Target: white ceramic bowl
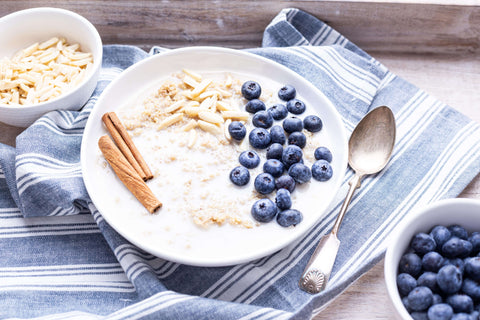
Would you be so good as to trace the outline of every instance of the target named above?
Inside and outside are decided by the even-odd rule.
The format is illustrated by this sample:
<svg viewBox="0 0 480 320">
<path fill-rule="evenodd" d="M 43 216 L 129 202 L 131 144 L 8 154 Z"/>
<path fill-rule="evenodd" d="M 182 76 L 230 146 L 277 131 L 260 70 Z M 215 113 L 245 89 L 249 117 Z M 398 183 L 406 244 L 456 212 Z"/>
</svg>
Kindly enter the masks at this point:
<svg viewBox="0 0 480 320">
<path fill-rule="evenodd" d="M 242 263 L 268 255 L 281 249 L 308 232 L 327 212 L 328 207 L 340 187 L 347 164 L 347 139 L 341 118 L 335 108 L 322 92 L 290 69 L 271 60 L 247 52 L 217 47 L 192 47 L 172 50 L 149 57 L 125 70 L 103 91 L 89 117 L 82 140 L 81 155 L 82 171 L 87 190 L 94 204 L 110 226 L 135 245 L 152 254 L 167 260 L 197 266 L 224 266 Z M 200 228 L 189 219 L 184 220 L 169 197 L 167 191 L 157 181 L 162 179 L 162 173 L 148 183 L 153 192 L 158 195 L 164 205 L 157 215 L 145 214 L 139 201 L 131 201 L 131 194 L 108 168 L 102 165 L 103 158 L 98 147 L 98 139 L 107 132 L 101 120 L 102 115 L 107 112 L 120 110 L 133 101 L 141 101 L 154 86 L 183 69 L 190 69 L 202 75 L 229 74 L 238 79 L 258 81 L 266 92 L 276 92 L 283 84 L 288 83 L 294 86 L 300 99 L 307 104 L 306 114 L 319 114 L 324 125 L 318 137 L 333 153 L 332 167 L 336 174 L 327 182 L 306 184 L 301 203 L 296 202 L 295 208 L 301 210 L 304 216 L 303 222 L 292 228 L 282 228 L 275 222 L 252 228 L 244 228 L 227 224 L 220 227 Z M 247 188 L 229 189 L 230 184 L 226 178 L 226 184 L 206 184 L 202 186 L 214 192 L 215 188 L 226 188 L 244 197 L 251 194 L 253 181 Z M 155 163 L 159 153 L 152 151 L 142 153 L 147 163 Z M 134 137 L 139 150 L 148 150 L 147 143 L 138 137 Z M 200 193 L 204 191 L 192 186 L 191 193 Z M 228 177 L 228 171 L 222 173 L 222 177 Z M 313 195 L 321 194 L 321 201 Z M 298 195 L 302 187 L 294 191 Z M 178 174 L 188 175 L 187 171 Z"/>
<path fill-rule="evenodd" d="M 52 100 L 29 106 L 12 106 L 0 104 L 0 121 L 13 126 L 26 127 L 47 112 L 60 109 L 69 110 L 77 110 L 81 108 L 91 95 L 95 89 L 102 62 L 102 41 L 95 27 L 85 18 L 73 12 L 61 8 L 35 8 L 19 11 L 0 18 L 0 58 L 11 57 L 17 52 L 36 42 L 45 41 L 55 36 L 62 36 L 70 43 L 80 43 L 82 51 L 93 53 L 94 65 L 81 84 L 74 89 Z"/>
<path fill-rule="evenodd" d="M 456 198 L 443 200 L 433 203 L 420 210 L 410 213 L 404 222 L 396 228 L 395 232 L 392 236 L 390 244 L 386 252 L 384 268 L 384 273 L 386 285 L 390 300 L 395 308 L 397 319 L 412 319 L 402 303 L 400 295 L 397 288 L 396 279 L 398 271 L 398 265 L 401 257 L 407 249 L 412 238 L 416 233 L 423 232 L 428 232 L 436 225 L 447 225 L 457 224 L 466 228 L 469 232 L 480 231 L 480 201 L 475 199 Z"/>
</svg>

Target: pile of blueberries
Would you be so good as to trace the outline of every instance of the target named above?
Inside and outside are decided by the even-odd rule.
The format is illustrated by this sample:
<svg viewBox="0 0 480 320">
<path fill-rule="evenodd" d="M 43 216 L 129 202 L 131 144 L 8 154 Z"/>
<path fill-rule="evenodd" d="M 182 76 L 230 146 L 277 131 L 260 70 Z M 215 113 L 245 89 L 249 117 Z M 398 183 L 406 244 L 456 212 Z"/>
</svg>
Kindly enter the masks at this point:
<svg viewBox="0 0 480 320">
<path fill-rule="evenodd" d="M 399 265 L 399 273 L 397 277 L 397 286 L 404 305 L 409 312 L 413 319 L 442 320 L 479 320 L 480 304 L 480 232 L 469 233 L 464 227 L 457 225 L 444 226 L 436 225 L 428 234 L 422 232 L 415 235 L 412 239 L 408 250 L 401 258 Z"/>
<path fill-rule="evenodd" d="M 257 192 L 265 196 L 276 191 L 275 202 L 267 198 L 258 199 L 252 206 L 251 213 L 254 219 L 260 222 L 269 222 L 275 218 L 279 225 L 285 227 L 294 226 L 302 221 L 303 217 L 301 212 L 292 208 L 291 194 L 294 190 L 297 184 L 307 183 L 313 178 L 319 181 L 326 181 L 330 179 L 333 173 L 331 165 L 332 155 L 329 149 L 325 147 L 320 147 L 316 149 L 314 154 L 316 161 L 311 168 L 304 164 L 302 149 L 306 146 L 307 138 L 302 131 L 319 132 L 323 126 L 321 119 L 315 115 L 308 115 L 302 119 L 297 117 L 305 112 L 306 106 L 304 102 L 296 98 L 296 89 L 290 85 L 283 86 L 278 92 L 278 97 L 283 101 L 267 108 L 264 102 L 259 99 L 261 94 L 261 87 L 256 81 L 247 81 L 242 86 L 241 91 L 244 98 L 248 101 L 245 106 L 246 111 L 253 114 L 252 123 L 255 128 L 250 131 L 248 137 L 252 150 L 242 152 L 239 157 L 240 166 L 235 167 L 230 173 L 230 179 L 236 186 L 245 186 L 250 180 L 250 170 L 259 166 L 261 161 L 259 154 L 255 150 L 266 150 L 266 160 L 263 165 L 263 172 L 255 176 L 254 187 Z M 241 141 L 247 136 L 247 130 L 243 123 L 234 120 L 227 129 L 234 140 Z M 282 125 L 275 124 L 275 121 L 282 121 Z"/>
</svg>

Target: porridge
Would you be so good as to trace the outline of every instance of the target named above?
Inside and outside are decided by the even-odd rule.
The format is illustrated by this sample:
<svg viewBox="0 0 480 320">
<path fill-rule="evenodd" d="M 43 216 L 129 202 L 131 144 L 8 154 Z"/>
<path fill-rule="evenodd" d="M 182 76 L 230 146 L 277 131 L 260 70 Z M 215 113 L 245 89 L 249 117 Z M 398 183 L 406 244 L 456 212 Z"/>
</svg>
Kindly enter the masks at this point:
<svg viewBox="0 0 480 320">
<path fill-rule="evenodd" d="M 262 84 L 260 98 L 246 97 L 243 89 L 251 77 L 238 72 L 202 72 L 201 75 L 189 70 L 183 70 L 163 77 L 149 84 L 116 107 L 115 111 L 151 170 L 154 178 L 145 182 L 161 203 L 161 207 L 152 214 L 121 185 L 102 155 L 98 154 L 96 166 L 106 178 L 98 181 L 100 190 L 108 190 L 109 196 L 103 191 L 102 207 L 114 209 L 116 227 L 135 235 L 134 245 L 148 243 L 155 252 L 158 247 L 164 254 L 218 262 L 219 257 L 248 257 L 252 249 L 261 244 L 270 247 L 275 246 L 276 240 L 292 237 L 292 233 L 305 232 L 326 208 L 332 193 L 338 180 L 321 177 L 312 168 L 332 149 L 332 130 L 324 130 L 331 125 L 325 122 L 323 130 L 314 121 L 304 126 L 305 119 L 317 114 L 309 104 L 312 98 L 307 99 L 305 105 L 293 104 L 285 114 L 282 108 L 270 109 L 277 104 L 288 105 L 277 93 L 282 85 L 263 76 L 258 82 Z M 294 161 L 287 160 L 288 164 L 276 174 L 280 152 L 275 156 L 274 144 L 283 149 L 301 150 L 301 157 Z M 262 146 L 261 134 L 267 130 L 272 140 Z M 278 131 L 283 135 L 284 141 L 278 142 Z M 271 183 L 265 183 L 270 179 L 274 184 L 274 190 L 269 190 Z M 250 164 L 257 155 L 259 159 L 255 165 Z M 287 177 L 295 177 L 294 186 Z M 276 115 L 272 122 L 268 114 Z M 296 98 L 302 99 L 300 91 Z M 319 153 L 318 147 L 323 147 L 323 151 Z M 302 129 L 295 128 L 300 123 Z M 335 163 L 335 154 L 331 169 Z"/>
<path fill-rule="evenodd" d="M 149 163 L 155 177 L 150 185 L 153 189 L 158 188 L 162 190 L 160 196 L 165 206 L 159 211 L 172 209 L 190 217 L 196 225 L 204 227 L 214 224 L 219 225 L 228 224 L 251 228 L 255 223 L 243 209 L 258 196 L 249 188 L 238 189 L 228 181 L 228 173 L 237 161 L 239 151 L 246 150 L 248 141 L 241 143 L 232 142 L 228 132 L 228 125 L 232 120 L 249 121 L 250 115 L 240 109 L 241 103 L 240 82 L 229 75 L 206 78 L 186 70 L 167 79 L 145 99 L 136 104 L 126 106 L 117 112 L 138 146 L 145 145 L 144 154 L 152 159 Z"/>
<path fill-rule="evenodd" d="M 282 109 L 277 108 L 268 111 L 255 109 L 266 109 L 266 105 L 276 105 L 273 93 L 264 92 L 260 101 L 261 89 L 257 83 L 252 81 L 243 83 L 229 74 L 205 77 L 187 69 L 173 75 L 152 90 L 145 99 L 119 109 L 119 113 L 127 129 L 139 143 L 143 144 L 144 153 L 151 155 L 150 165 L 153 169 L 155 178 L 151 185 L 162 190 L 161 196 L 167 204 L 166 210 L 172 209 L 190 216 L 195 224 L 204 227 L 214 224 L 218 225 L 229 224 L 249 228 L 272 219 L 256 214 L 255 206 L 250 210 L 251 203 L 256 203 L 264 211 L 264 206 L 272 203 L 267 200 L 257 201 L 267 198 L 274 188 L 266 192 L 262 179 L 267 179 L 269 184 L 275 186 L 275 178 L 282 176 L 285 170 L 280 158 L 267 155 L 268 161 L 262 166 L 258 166 L 260 158 L 248 143 L 262 149 L 266 149 L 255 144 L 255 137 L 251 138 L 259 126 L 267 129 L 273 126 L 273 119 L 268 113 L 273 113 L 277 120 L 285 119 L 283 127 L 290 134 L 288 143 L 292 145 L 299 139 L 298 152 L 315 156 L 313 149 L 315 145 L 314 132 L 321 130 L 321 121 L 317 120 L 316 130 L 308 128 L 309 123 L 298 118 L 287 118 L 288 108 L 292 114 L 303 114 L 305 106 L 301 100 Z M 297 183 L 305 183 L 310 181 L 312 175 L 309 168 L 314 159 L 305 156 L 299 175 L 306 175 L 303 181 L 295 175 L 294 166 L 288 171 L 288 175 L 294 177 Z M 290 209 L 291 204 L 282 206 L 279 202 L 291 202 L 291 189 L 287 194 L 274 199 L 279 209 Z M 279 96 L 285 100 L 282 96 L 289 89 L 293 91 L 287 99 L 292 102 L 295 96 L 294 87 L 284 86 Z M 247 188 L 250 172 L 244 168 L 252 169 L 255 178 L 254 188 Z M 238 138 L 232 123 L 245 130 L 243 137 Z M 247 165 L 248 157 L 254 157 L 258 160 L 256 165 Z M 242 172 L 246 175 L 243 183 L 238 183 L 236 178 Z M 232 168 L 239 160 L 243 167 Z M 301 126 L 300 130 L 290 129 L 297 124 Z M 286 135 L 282 136 L 281 146 L 286 142 Z M 245 139 L 247 128 L 250 132 L 249 139 Z M 289 125 L 289 120 L 295 119 L 299 121 Z M 244 98 L 249 100 L 243 110 Z M 299 134 L 297 140 L 291 141 L 295 134 Z M 303 130 L 303 122 L 309 130 Z M 275 111 L 285 114 L 276 116 Z M 274 172 L 280 165 L 278 175 Z M 227 181 L 229 171 L 231 182 Z M 272 139 L 276 139 L 272 130 Z"/>
</svg>

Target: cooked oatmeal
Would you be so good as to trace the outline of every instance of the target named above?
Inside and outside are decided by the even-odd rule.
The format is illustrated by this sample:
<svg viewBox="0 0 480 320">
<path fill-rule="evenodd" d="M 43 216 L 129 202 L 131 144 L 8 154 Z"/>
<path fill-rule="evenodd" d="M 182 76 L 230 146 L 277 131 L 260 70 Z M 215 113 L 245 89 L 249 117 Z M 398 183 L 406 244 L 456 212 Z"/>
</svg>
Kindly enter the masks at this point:
<svg viewBox="0 0 480 320">
<path fill-rule="evenodd" d="M 242 121 L 249 131 L 252 127 L 250 114 L 243 110 L 246 100 L 242 97 L 241 88 L 243 81 L 227 73 L 218 73 L 201 76 L 187 69 L 170 76 L 146 91 L 142 99 L 136 99 L 120 108 L 117 112 L 121 120 L 129 131 L 154 174 L 154 179 L 148 184 L 165 205 L 156 214 L 161 215 L 167 211 L 171 214 L 180 215 L 203 229 L 213 225 L 220 226 L 226 225 L 243 227 L 248 229 L 261 225 L 252 218 L 250 211 L 252 205 L 256 200 L 267 196 L 259 194 L 253 187 L 253 178 L 262 171 L 261 166 L 250 170 L 251 182 L 243 187 L 234 186 L 229 179 L 229 173 L 238 163 L 238 156 L 243 151 L 251 149 L 247 136 L 241 143 L 230 138 L 227 128 L 231 121 Z M 307 146 L 303 149 L 305 164 L 310 165 L 314 162 L 313 151 L 320 143 L 315 134 L 305 131 L 307 138 Z M 261 98 L 267 106 L 279 101 L 267 89 L 262 94 Z M 311 188 L 309 183 L 298 187 L 296 192 L 291 195 L 293 202 Z M 275 195 L 268 195 L 272 200 Z"/>
<path fill-rule="evenodd" d="M 249 210 L 252 203 L 261 196 L 250 188 L 238 188 L 228 180 L 229 171 L 238 163 L 238 156 L 241 151 L 248 149 L 248 138 L 241 143 L 232 141 L 226 128 L 231 120 L 238 120 L 249 126 L 250 115 L 241 108 L 244 103 L 241 93 L 241 81 L 228 74 L 211 76 L 212 78 L 203 77 L 187 70 L 171 76 L 153 89 L 144 100 L 121 108 L 118 113 L 126 127 L 142 148 L 142 153 L 154 159 L 148 163 L 154 174 L 154 180 L 150 183 L 163 191 L 161 197 L 165 204 L 163 210 L 168 210 L 169 203 L 177 211 L 188 215 L 196 225 L 206 227 L 213 224 L 220 225 L 228 224 L 250 228 L 257 224 L 251 217 Z"/>
</svg>

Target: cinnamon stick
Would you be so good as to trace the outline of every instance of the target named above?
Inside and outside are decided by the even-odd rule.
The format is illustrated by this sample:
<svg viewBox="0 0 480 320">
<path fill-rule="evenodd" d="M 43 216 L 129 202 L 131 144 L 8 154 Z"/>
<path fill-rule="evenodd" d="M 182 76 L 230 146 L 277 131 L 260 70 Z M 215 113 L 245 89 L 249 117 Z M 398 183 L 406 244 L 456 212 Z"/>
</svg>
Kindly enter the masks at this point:
<svg viewBox="0 0 480 320">
<path fill-rule="evenodd" d="M 121 122 L 117 115 L 113 112 L 108 112 L 103 115 L 102 119 L 108 131 L 117 145 L 120 150 L 123 154 L 127 160 L 138 173 L 142 178 L 145 182 L 146 181 L 154 177 L 145 161 L 136 147 L 126 129 Z"/>
<path fill-rule="evenodd" d="M 162 203 L 158 200 L 142 178 L 131 165 L 126 158 L 108 135 L 104 135 L 98 140 L 98 145 L 105 158 L 112 168 L 118 177 L 122 182 L 142 204 L 150 213 L 153 213 L 162 206 Z"/>
</svg>

